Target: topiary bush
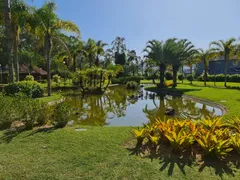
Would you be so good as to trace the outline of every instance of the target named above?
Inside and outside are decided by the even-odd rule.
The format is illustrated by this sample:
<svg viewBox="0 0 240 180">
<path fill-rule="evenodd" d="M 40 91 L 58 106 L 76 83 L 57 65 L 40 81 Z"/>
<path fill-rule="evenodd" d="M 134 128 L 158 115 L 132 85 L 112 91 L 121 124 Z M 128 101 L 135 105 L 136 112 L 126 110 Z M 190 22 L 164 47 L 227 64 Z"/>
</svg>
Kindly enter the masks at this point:
<svg viewBox="0 0 240 180">
<path fill-rule="evenodd" d="M 20 82 L 14 83 L 6 85 L 4 88 L 4 93 L 9 96 L 13 96 L 19 93 L 23 93 L 24 94 L 28 97 L 35 98 L 43 97 L 44 91 L 43 87 L 38 82 L 34 81 L 22 81 Z"/>
<path fill-rule="evenodd" d="M 188 75 L 187 76 L 187 80 L 189 81 L 193 81 L 194 80 L 192 75 L 190 74 Z"/>
<path fill-rule="evenodd" d="M 127 81 L 126 88 L 129 89 L 136 89 L 140 86 L 139 85 L 137 82 L 133 81 L 129 81 L 128 83 Z"/>
<path fill-rule="evenodd" d="M 166 72 L 165 75 L 166 80 L 173 80 L 173 74 L 170 72 Z"/>
<path fill-rule="evenodd" d="M 31 75 L 27 75 L 25 79 L 27 81 L 34 81 L 34 77 Z"/>
<path fill-rule="evenodd" d="M 184 77 L 181 73 L 179 76 L 178 74 L 178 80 L 182 81 L 183 79 L 184 81 Z"/>
<path fill-rule="evenodd" d="M 61 128 L 65 127 L 70 120 L 71 115 L 71 111 L 72 111 L 71 107 L 67 102 L 64 102 L 57 104 L 55 109 L 54 110 L 53 118 L 52 120 L 52 124 L 57 128 Z"/>
</svg>

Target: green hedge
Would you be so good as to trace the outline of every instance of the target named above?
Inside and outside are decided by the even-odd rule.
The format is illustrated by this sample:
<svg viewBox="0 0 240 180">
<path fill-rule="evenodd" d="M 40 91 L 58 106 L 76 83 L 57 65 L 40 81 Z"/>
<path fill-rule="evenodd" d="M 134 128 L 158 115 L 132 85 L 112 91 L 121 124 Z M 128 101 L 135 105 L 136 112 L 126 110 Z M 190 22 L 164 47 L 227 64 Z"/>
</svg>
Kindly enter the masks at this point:
<svg viewBox="0 0 240 180">
<path fill-rule="evenodd" d="M 209 75 L 208 73 L 207 77 L 207 81 L 213 81 L 220 82 L 224 82 L 225 78 L 224 74 L 219 74 L 215 76 L 216 75 Z M 236 74 L 232 75 L 227 75 L 227 81 L 230 82 L 240 82 L 240 74 Z M 204 81 L 203 74 L 201 74 L 197 79 L 200 81 Z"/>
<path fill-rule="evenodd" d="M 142 76 L 130 76 L 132 77 L 127 77 L 113 78 L 112 78 L 111 82 L 112 80 L 112 84 L 126 84 L 127 82 L 134 81 L 138 83 L 138 85 L 143 78 Z"/>
<path fill-rule="evenodd" d="M 44 89 L 38 82 L 34 81 L 22 81 L 20 82 L 14 83 L 6 85 L 4 88 L 4 93 L 9 96 L 15 95 L 19 93 L 22 93 L 26 95 L 27 97 L 36 98 L 42 97 L 44 93 Z"/>
</svg>

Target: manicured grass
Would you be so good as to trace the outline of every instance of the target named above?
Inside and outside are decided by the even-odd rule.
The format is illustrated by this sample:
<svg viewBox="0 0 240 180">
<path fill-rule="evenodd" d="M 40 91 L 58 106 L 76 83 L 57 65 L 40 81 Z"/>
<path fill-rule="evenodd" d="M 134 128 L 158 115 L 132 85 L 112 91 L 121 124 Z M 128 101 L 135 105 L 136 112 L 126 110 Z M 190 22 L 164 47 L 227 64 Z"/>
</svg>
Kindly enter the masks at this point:
<svg viewBox="0 0 240 180">
<path fill-rule="evenodd" d="M 223 87 L 224 89 L 224 82 L 216 82 L 216 86 L 214 86 L 214 82 L 207 82 L 207 86 L 214 87 Z M 239 86 L 240 88 L 240 81 L 239 83 L 235 82 L 227 82 L 227 86 Z M 192 85 L 203 86 L 204 86 L 204 82 L 198 81 L 194 81 L 193 80 Z M 139 83 L 144 84 L 152 84 L 152 80 L 141 80 L 141 82 Z M 187 80 L 184 80 L 184 84 L 188 85 L 191 83 Z M 156 83 L 159 83 L 159 80 L 155 80 Z M 181 81 L 178 81 L 178 83 L 181 83 Z"/>
<path fill-rule="evenodd" d="M 131 152 L 126 149 L 123 145 L 130 136 L 130 127 L 82 127 L 87 129 L 87 131 L 81 132 L 76 132 L 74 128 L 67 128 L 51 131 L 39 132 L 34 134 L 33 131 L 27 131 L 20 134 L 18 136 L 3 140 L 0 146 L 0 179 L 16 179 L 20 180 L 35 179 L 169 179 L 170 176 L 173 179 L 220 179 L 221 175 L 225 179 L 239 179 L 240 171 L 233 168 L 235 177 L 232 176 L 230 170 L 226 167 L 222 167 L 217 164 L 208 165 L 199 173 L 199 166 L 189 165 L 173 158 L 167 157 L 161 163 L 158 159 L 142 158 L 135 155 L 130 155 Z"/>
<path fill-rule="evenodd" d="M 240 90 L 232 89 L 221 88 L 213 87 L 206 87 L 193 85 L 185 84 L 178 84 L 177 88 L 176 89 L 168 88 L 167 91 L 174 91 L 183 93 L 187 95 L 195 96 L 201 98 L 209 100 L 225 105 L 228 109 L 229 110 L 226 115 L 227 116 L 240 116 L 239 105 L 240 107 Z M 149 87 L 145 89 L 147 89 L 156 92 L 161 92 L 161 90 L 155 87 Z M 222 101 L 227 101 L 225 102 L 220 102 Z"/>
<path fill-rule="evenodd" d="M 60 94 L 54 93 L 53 92 L 52 96 L 49 96 L 45 95 L 44 97 L 38 98 L 39 100 L 45 103 L 56 101 L 57 101 L 63 98 Z"/>
</svg>

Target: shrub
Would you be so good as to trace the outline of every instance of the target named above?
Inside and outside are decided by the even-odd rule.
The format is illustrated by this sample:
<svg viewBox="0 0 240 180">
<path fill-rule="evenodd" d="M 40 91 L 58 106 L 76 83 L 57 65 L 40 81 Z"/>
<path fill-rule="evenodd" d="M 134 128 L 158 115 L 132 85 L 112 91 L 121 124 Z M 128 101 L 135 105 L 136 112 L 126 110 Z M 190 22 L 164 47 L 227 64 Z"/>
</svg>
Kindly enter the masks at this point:
<svg viewBox="0 0 240 180">
<path fill-rule="evenodd" d="M 72 110 L 70 105 L 66 102 L 62 102 L 62 103 L 57 104 L 55 110 L 54 108 L 54 113 L 52 123 L 56 128 L 61 128 L 65 127 L 70 120 L 71 114 L 71 110 Z"/>
<path fill-rule="evenodd" d="M 25 79 L 27 81 L 34 81 L 34 77 L 31 75 L 27 75 Z"/>
<path fill-rule="evenodd" d="M 19 94 L 17 93 L 22 93 L 26 95 L 27 97 L 38 98 L 43 96 L 44 90 L 38 82 L 34 81 L 22 81 L 20 82 L 9 84 L 8 85 L 4 87 L 4 93 L 9 96 Z"/>
<path fill-rule="evenodd" d="M 178 80 L 180 80 L 180 81 L 184 79 L 184 77 L 181 73 L 179 76 L 178 74 Z"/>
<path fill-rule="evenodd" d="M 198 121 L 187 120 L 177 119 L 168 119 L 167 121 L 163 121 L 156 119 L 155 123 L 150 125 L 146 125 L 143 129 L 138 129 L 134 131 L 135 135 L 137 139 L 137 145 L 142 145 L 144 148 L 149 147 L 147 148 L 155 147 L 159 145 L 164 144 L 172 147 L 172 150 L 176 152 L 177 151 L 185 152 L 187 149 L 191 151 L 196 151 L 201 154 L 205 156 L 213 156 L 221 159 L 226 157 L 234 149 L 240 153 L 240 133 L 240 123 L 239 118 L 234 118 L 223 121 L 220 117 L 216 117 L 212 119 L 206 119 Z M 148 142 L 143 140 L 148 136 Z"/>
<path fill-rule="evenodd" d="M 187 74 L 187 80 L 189 81 L 193 81 L 193 77 L 190 73 L 188 76 Z"/>
<path fill-rule="evenodd" d="M 127 89 L 136 89 L 140 86 L 139 85 L 138 83 L 134 81 L 130 81 L 129 83 L 128 81 L 126 85 Z"/>
<path fill-rule="evenodd" d="M 173 86 L 173 82 L 171 81 L 165 81 L 164 83 L 164 87 L 168 87 Z"/>
<path fill-rule="evenodd" d="M 49 119 L 50 121 L 50 119 L 52 115 L 52 109 L 48 105 L 43 103 L 38 100 L 29 98 L 25 95 L 15 94 L 17 95 L 13 98 L 14 97 L 4 96 L 0 96 L 0 129 L 6 129 L 10 127 L 12 123 L 16 121 L 24 123 L 26 129 L 31 129 L 36 125 L 42 125 L 46 124 Z"/>
<path fill-rule="evenodd" d="M 61 77 L 59 75 L 55 74 L 53 77 L 53 81 L 58 84 L 61 82 Z"/>
<path fill-rule="evenodd" d="M 170 72 L 166 72 L 165 75 L 166 80 L 173 80 L 173 74 Z"/>
</svg>

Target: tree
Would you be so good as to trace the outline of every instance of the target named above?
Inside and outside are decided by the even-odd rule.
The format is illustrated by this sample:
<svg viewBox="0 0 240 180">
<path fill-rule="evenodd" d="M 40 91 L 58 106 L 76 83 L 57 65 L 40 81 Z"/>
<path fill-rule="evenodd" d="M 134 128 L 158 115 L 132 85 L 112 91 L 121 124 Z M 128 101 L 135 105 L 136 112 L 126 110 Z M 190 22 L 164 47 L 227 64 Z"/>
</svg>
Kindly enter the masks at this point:
<svg viewBox="0 0 240 180">
<path fill-rule="evenodd" d="M 124 43 L 125 39 L 122 37 L 116 37 L 116 38 L 112 43 L 113 47 L 112 48 L 114 55 L 115 60 L 115 64 L 119 64 L 123 66 L 126 64 L 126 53 L 125 55 L 126 48 L 125 41 Z"/>
<path fill-rule="evenodd" d="M 64 44 L 59 35 L 61 31 L 71 31 L 76 33 L 80 36 L 80 31 L 79 29 L 73 22 L 69 21 L 64 21 L 58 18 L 58 17 L 55 12 L 56 7 L 55 3 L 51 2 L 46 2 L 42 7 L 36 10 L 32 17 L 31 26 L 31 27 L 34 32 L 39 38 L 39 39 L 43 39 L 44 47 L 44 54 L 45 60 L 47 63 L 47 68 L 48 76 L 47 74 L 48 84 L 48 96 L 51 96 L 51 65 L 50 54 L 52 47 L 52 41 L 54 40 L 59 42 L 60 43 Z"/>
<path fill-rule="evenodd" d="M 77 64 L 77 58 L 79 55 L 81 59 L 84 53 L 85 53 L 84 49 L 84 45 L 82 41 L 78 38 L 74 36 L 70 36 L 69 38 L 68 47 L 73 59 L 73 68 L 72 68 L 74 72 L 76 72 Z M 81 66 L 81 61 L 80 63 L 80 68 Z"/>
<path fill-rule="evenodd" d="M 108 45 L 107 43 L 103 43 L 100 39 L 99 42 L 98 40 L 96 44 L 97 48 L 97 53 L 95 63 L 95 64 L 98 68 L 100 64 L 100 56 L 104 55 L 104 47 Z"/>
<path fill-rule="evenodd" d="M 196 55 L 196 59 L 199 59 L 197 60 L 203 62 L 204 66 L 204 84 L 206 87 L 208 69 L 209 65 L 209 60 L 214 58 L 215 56 L 216 58 L 216 54 L 214 50 L 215 49 L 202 50 L 204 49 L 198 49 L 198 53 Z"/>
<path fill-rule="evenodd" d="M 176 87 L 177 85 L 177 72 L 182 64 L 183 67 L 184 62 L 185 62 L 197 51 L 194 49 L 194 45 L 191 42 L 186 39 L 180 39 L 180 40 L 176 42 L 174 40 L 173 43 L 175 43 L 175 46 L 171 44 L 173 48 L 173 51 L 169 53 L 174 53 L 172 54 L 174 55 L 169 57 L 174 57 L 171 62 L 173 70 L 173 87 Z"/>
<path fill-rule="evenodd" d="M 164 79 L 167 62 L 168 49 L 167 51 L 168 46 L 167 43 L 162 42 L 164 41 L 153 40 L 152 41 L 148 41 L 147 44 L 146 48 L 142 51 L 148 54 L 145 55 L 146 58 L 151 59 L 152 59 L 159 68 L 160 76 L 160 82 L 159 86 L 162 87 L 164 87 Z"/>
<path fill-rule="evenodd" d="M 224 82 L 224 86 L 227 87 L 227 71 L 228 67 L 227 66 L 227 62 L 233 55 L 235 47 L 233 43 L 237 40 L 235 38 L 231 38 L 226 41 L 221 40 L 217 41 L 214 41 L 210 43 L 210 47 L 212 46 L 215 51 L 217 51 L 219 56 L 224 56 L 225 65 L 224 66 L 224 74 L 225 78 Z"/>
<path fill-rule="evenodd" d="M 28 9 L 29 9 L 27 5 L 21 0 L 12 0 L 11 7 L 11 26 L 12 30 L 13 46 L 13 60 L 14 64 L 16 81 L 18 82 L 19 80 L 19 67 L 18 48 L 19 46 L 21 29 L 23 28 L 26 23 L 26 20 L 29 14 Z"/>
<path fill-rule="evenodd" d="M 91 69 L 92 67 L 92 66 L 96 57 L 98 49 L 94 40 L 89 38 L 84 48 L 86 57 L 87 57 L 89 61 L 89 65 Z"/>
<path fill-rule="evenodd" d="M 10 83 L 14 83 L 14 68 L 12 56 L 12 36 L 11 19 L 11 9 L 10 0 L 4 0 L 4 11 L 5 29 L 5 33 L 6 51 L 6 58 L 8 62 L 8 68 L 10 80 Z"/>
</svg>

